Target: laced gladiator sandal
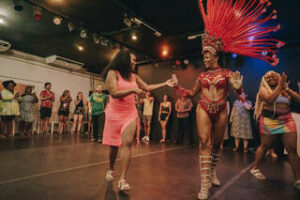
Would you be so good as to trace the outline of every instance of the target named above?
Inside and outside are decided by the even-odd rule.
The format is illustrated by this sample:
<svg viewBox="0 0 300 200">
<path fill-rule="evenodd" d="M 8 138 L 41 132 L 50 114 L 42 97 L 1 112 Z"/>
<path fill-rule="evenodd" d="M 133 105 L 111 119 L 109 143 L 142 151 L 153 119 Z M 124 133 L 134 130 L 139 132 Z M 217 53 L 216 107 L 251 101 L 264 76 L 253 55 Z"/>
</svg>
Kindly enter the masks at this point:
<svg viewBox="0 0 300 200">
<path fill-rule="evenodd" d="M 211 177 L 210 176 L 212 185 L 218 186 L 222 184 L 221 183 L 216 174 L 216 173 L 215 169 L 217 164 L 219 160 L 220 153 L 216 153 L 212 152 L 212 158 L 211 171 L 211 175 L 210 173 Z"/>
<path fill-rule="evenodd" d="M 296 187 L 296 189 L 300 190 L 300 178 L 298 181 L 297 179 L 294 183 L 294 187 Z"/>
<path fill-rule="evenodd" d="M 260 180 L 265 180 L 266 178 L 260 171 L 259 169 L 253 169 L 253 167 L 250 171 L 251 174 L 256 178 Z"/>
<path fill-rule="evenodd" d="M 120 191 L 126 191 L 130 190 L 130 186 L 126 181 L 125 179 L 120 179 L 118 183 L 118 187 Z"/>
<path fill-rule="evenodd" d="M 211 168 L 212 157 L 207 155 L 201 155 L 199 156 L 200 164 L 201 181 L 201 185 L 200 190 L 197 196 L 198 199 L 201 200 L 205 200 L 209 198 L 209 190 L 211 186 L 210 176 L 210 172 Z M 207 166 L 203 166 L 204 164 L 209 165 Z M 204 174 L 205 170 L 207 173 L 208 174 Z"/>
<path fill-rule="evenodd" d="M 108 181 L 113 181 L 114 179 L 113 172 L 114 171 L 111 170 L 107 171 L 105 179 Z"/>
</svg>

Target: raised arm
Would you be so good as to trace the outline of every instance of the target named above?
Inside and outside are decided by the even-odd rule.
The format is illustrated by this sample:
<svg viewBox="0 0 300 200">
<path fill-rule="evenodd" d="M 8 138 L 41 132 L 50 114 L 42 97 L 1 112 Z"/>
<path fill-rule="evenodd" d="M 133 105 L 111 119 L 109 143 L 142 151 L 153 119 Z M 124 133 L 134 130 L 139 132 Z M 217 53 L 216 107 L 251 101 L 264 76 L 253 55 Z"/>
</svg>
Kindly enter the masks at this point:
<svg viewBox="0 0 300 200">
<path fill-rule="evenodd" d="M 229 83 L 232 88 L 234 89 L 237 94 L 241 94 L 242 92 L 242 88 L 243 76 L 241 76 L 239 71 L 233 72 L 230 71 L 230 75 L 228 75 L 229 79 Z"/>
<path fill-rule="evenodd" d="M 278 85 L 274 90 L 270 91 L 265 88 L 264 87 L 259 90 L 259 95 L 262 101 L 264 101 L 271 104 L 274 103 L 277 98 L 281 93 L 282 92 L 280 84 L 278 84 Z"/>
<path fill-rule="evenodd" d="M 79 104 L 79 100 L 76 98 L 75 97 L 74 104 L 76 106 Z"/>
<path fill-rule="evenodd" d="M 171 80 L 168 80 L 164 82 L 156 84 L 151 84 L 149 85 L 142 80 L 138 75 L 134 75 L 136 76 L 136 81 L 139 87 L 140 88 L 144 90 L 145 91 L 150 91 L 163 87 L 169 85 L 167 86 L 171 86 Z"/>
<path fill-rule="evenodd" d="M 108 73 L 106 80 L 106 85 L 108 90 L 110 94 L 113 98 L 121 98 L 126 96 L 132 93 L 135 93 L 140 94 L 144 92 L 140 89 L 138 88 L 132 88 L 124 90 L 118 90 L 117 87 L 117 76 L 115 72 L 116 71 L 110 70 Z"/>
<path fill-rule="evenodd" d="M 246 109 L 249 110 L 252 108 L 252 104 L 251 101 L 246 101 L 244 104 Z"/>
<path fill-rule="evenodd" d="M 288 87 L 287 80 L 287 76 L 283 71 L 281 78 L 282 76 L 282 87 L 286 93 L 288 93 L 295 101 L 299 103 L 300 101 L 300 94 L 294 91 Z M 299 87 L 299 83 L 298 81 L 298 85 Z"/>
<path fill-rule="evenodd" d="M 176 92 L 182 95 L 183 94 L 185 94 L 191 97 L 192 97 L 196 96 L 199 92 L 201 88 L 201 84 L 199 80 L 200 79 L 197 79 L 194 86 L 193 86 L 192 90 L 188 90 L 178 85 L 173 88 L 177 91 Z"/>
<path fill-rule="evenodd" d="M 40 100 L 42 101 L 50 99 L 50 97 L 46 97 L 42 94 L 44 93 L 42 91 L 40 94 Z"/>
</svg>

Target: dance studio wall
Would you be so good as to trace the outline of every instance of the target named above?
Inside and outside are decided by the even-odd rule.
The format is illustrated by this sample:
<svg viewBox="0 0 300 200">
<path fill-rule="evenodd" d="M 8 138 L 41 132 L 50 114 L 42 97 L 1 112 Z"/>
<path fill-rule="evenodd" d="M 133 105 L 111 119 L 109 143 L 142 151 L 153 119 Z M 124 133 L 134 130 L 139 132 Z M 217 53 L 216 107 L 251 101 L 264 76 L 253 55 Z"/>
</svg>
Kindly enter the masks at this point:
<svg viewBox="0 0 300 200">
<path fill-rule="evenodd" d="M 244 77 L 243 86 L 245 92 L 249 94 L 249 98 L 254 104 L 262 76 L 269 70 L 273 70 L 280 73 L 284 71 L 293 82 L 300 79 L 300 69 L 299 65 L 300 61 L 300 44 L 288 44 L 287 46 L 280 50 L 279 54 L 280 62 L 277 67 L 272 67 L 267 63 L 258 59 L 244 57 L 243 67 L 234 67 L 233 64 L 229 67 L 232 71 L 239 70 Z M 203 63 L 197 60 L 190 63 L 186 69 L 177 68 L 173 68 L 171 63 L 161 63 L 155 66 L 151 64 L 138 67 L 138 74 L 148 83 L 156 83 L 164 81 L 168 78 L 170 78 L 173 73 L 177 75 L 180 85 L 191 89 L 195 81 L 197 76 L 204 68 Z M 161 129 L 158 120 L 158 116 L 159 104 L 162 100 L 162 96 L 166 94 L 170 97 L 173 104 L 172 116 L 170 120 L 170 124 L 168 126 L 168 134 L 172 136 L 172 138 L 176 138 L 177 134 L 177 126 L 176 117 L 174 109 L 174 103 L 176 102 L 176 98 L 173 93 L 172 89 L 165 87 L 152 92 L 155 98 L 154 115 L 152 122 L 153 125 L 151 133 L 154 139 L 159 139 L 161 136 Z M 198 97 L 193 98 L 194 108 L 190 115 L 192 115 L 191 120 L 195 138 L 196 138 L 195 113 L 195 109 Z M 231 105 L 236 99 L 231 90 L 229 98 Z"/>
<path fill-rule="evenodd" d="M 68 72 L 70 71 L 60 69 L 41 63 L 18 58 L 6 55 L 0 55 L 0 82 L 5 81 L 3 80 L 13 79 L 16 83 L 26 85 L 34 86 L 38 97 L 40 92 L 44 89 L 44 82 L 52 82 L 52 91 L 55 93 L 56 97 L 54 105 L 53 112 L 56 113 L 58 109 L 59 105 L 59 98 L 66 89 L 70 90 L 73 100 L 76 96 L 78 91 L 83 91 L 85 99 L 87 99 L 89 90 L 91 90 L 93 85 L 96 85 L 102 82 L 96 78 L 92 85 L 91 80 L 90 76 L 83 74 Z M 70 110 L 71 112 L 74 110 L 74 106 L 72 102 Z"/>
<path fill-rule="evenodd" d="M 171 77 L 172 74 L 176 74 L 180 84 L 186 88 L 192 88 L 198 74 L 204 69 L 202 65 L 198 62 L 194 64 L 189 64 L 186 69 L 172 68 L 172 63 L 161 63 L 157 65 L 146 65 L 138 67 L 138 73 L 144 81 L 150 84 L 157 83 L 164 81 Z M 172 112 L 167 128 L 167 134 L 169 139 L 176 140 L 178 127 L 176 120 L 176 113 L 174 109 L 175 104 L 178 97 L 173 93 L 173 89 L 168 87 L 164 87 L 159 89 L 151 92 L 155 99 L 154 109 L 152 123 L 151 135 L 152 139 L 157 140 L 161 139 L 161 129 L 159 124 L 158 119 L 159 106 L 162 101 L 164 93 L 168 95 L 168 99 L 172 102 Z M 194 138 L 198 138 L 197 137 L 195 122 L 195 107 L 191 113 L 190 122 L 191 127 L 193 128 Z M 198 97 L 193 98 L 194 104 L 195 106 L 197 101 Z"/>
</svg>

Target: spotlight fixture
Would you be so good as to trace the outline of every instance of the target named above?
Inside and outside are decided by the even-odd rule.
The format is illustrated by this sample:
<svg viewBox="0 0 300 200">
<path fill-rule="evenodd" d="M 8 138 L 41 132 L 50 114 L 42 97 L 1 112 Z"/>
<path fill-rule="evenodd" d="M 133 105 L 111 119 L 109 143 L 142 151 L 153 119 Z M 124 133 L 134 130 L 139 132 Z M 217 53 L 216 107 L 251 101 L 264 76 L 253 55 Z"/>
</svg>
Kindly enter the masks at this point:
<svg viewBox="0 0 300 200">
<path fill-rule="evenodd" d="M 70 32 L 73 32 L 75 29 L 75 25 L 71 22 L 68 23 L 68 28 Z"/>
<path fill-rule="evenodd" d="M 79 51 L 84 51 L 84 47 L 80 45 L 78 45 L 77 48 Z"/>
<path fill-rule="evenodd" d="M 82 28 L 80 32 L 80 37 L 83 38 L 87 38 L 87 29 L 83 28 Z"/>
<path fill-rule="evenodd" d="M 248 39 L 250 41 L 252 41 L 256 38 L 254 36 L 250 36 Z"/>
<path fill-rule="evenodd" d="M 109 40 L 103 37 L 101 37 L 100 44 L 104 46 L 108 46 L 110 42 Z"/>
<path fill-rule="evenodd" d="M 135 31 L 131 31 L 131 40 L 136 41 L 138 39 L 137 35 Z"/>
<path fill-rule="evenodd" d="M 97 33 L 93 33 L 93 39 L 95 44 L 99 44 L 100 42 L 100 38 L 98 34 Z"/>
<path fill-rule="evenodd" d="M 162 34 L 161 33 L 156 31 L 155 33 L 154 31 L 154 35 L 157 37 L 160 37 Z"/>
<path fill-rule="evenodd" d="M 0 14 L 0 24 L 4 24 L 5 22 L 5 16 L 4 16 Z"/>
<path fill-rule="evenodd" d="M 131 27 L 132 23 L 131 21 L 127 16 L 126 14 L 124 19 L 123 22 L 126 26 Z"/>
<path fill-rule="evenodd" d="M 265 50 L 260 53 L 263 55 L 267 55 L 269 53 Z"/>
<path fill-rule="evenodd" d="M 22 11 L 23 9 L 23 5 L 21 4 L 21 0 L 12 0 L 13 6 L 16 11 Z"/>
<path fill-rule="evenodd" d="M 34 16 L 35 20 L 41 20 L 43 15 L 42 14 L 42 8 L 38 6 L 37 6 L 35 7 L 34 8 Z"/>
<path fill-rule="evenodd" d="M 169 56 L 169 48 L 166 44 L 165 46 L 162 46 L 161 51 L 161 56 L 166 58 L 167 57 Z"/>
<path fill-rule="evenodd" d="M 54 17 L 53 18 L 53 23 L 56 25 L 60 25 L 61 24 L 63 19 L 61 17 L 57 16 L 56 16 Z"/>
<path fill-rule="evenodd" d="M 136 17 L 132 17 L 134 18 L 131 18 L 131 21 L 139 26 L 142 24 L 143 24 L 143 22 L 137 18 Z"/>
</svg>

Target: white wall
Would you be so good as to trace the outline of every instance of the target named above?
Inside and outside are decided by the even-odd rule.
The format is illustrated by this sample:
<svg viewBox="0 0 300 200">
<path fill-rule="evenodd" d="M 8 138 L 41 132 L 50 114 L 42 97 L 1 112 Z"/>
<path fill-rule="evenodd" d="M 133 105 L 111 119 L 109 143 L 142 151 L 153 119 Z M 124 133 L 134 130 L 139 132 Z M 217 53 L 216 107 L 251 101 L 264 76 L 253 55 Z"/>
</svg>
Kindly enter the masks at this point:
<svg viewBox="0 0 300 200">
<path fill-rule="evenodd" d="M 12 79 L 17 83 L 26 85 L 30 85 L 35 86 L 35 90 L 37 95 L 44 89 L 44 82 L 52 82 L 52 91 L 55 93 L 56 97 L 53 110 L 54 113 L 57 112 L 59 105 L 59 98 L 65 89 L 70 90 L 73 100 L 76 96 L 78 91 L 82 91 L 86 100 L 88 96 L 88 91 L 93 89 L 92 86 L 96 87 L 98 84 L 103 83 L 99 78 L 92 78 L 93 75 L 76 73 L 54 67 L 38 62 L 15 57 L 2 54 L 0 54 L 0 80 L 1 82 L 5 80 Z M 70 111 L 73 112 L 74 108 L 73 102 L 71 105 Z"/>
</svg>

